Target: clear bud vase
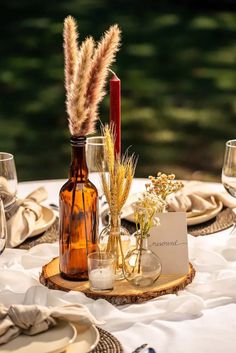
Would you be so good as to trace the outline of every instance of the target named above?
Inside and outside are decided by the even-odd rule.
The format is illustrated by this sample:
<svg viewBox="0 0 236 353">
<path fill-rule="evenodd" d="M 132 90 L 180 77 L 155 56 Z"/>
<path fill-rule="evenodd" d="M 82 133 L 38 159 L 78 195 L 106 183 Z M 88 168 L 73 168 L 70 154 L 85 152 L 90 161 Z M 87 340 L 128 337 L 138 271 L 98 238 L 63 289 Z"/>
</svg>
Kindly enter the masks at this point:
<svg viewBox="0 0 236 353">
<path fill-rule="evenodd" d="M 153 285 L 159 277 L 161 273 L 161 261 L 159 257 L 155 253 L 148 249 L 148 244 L 147 237 L 143 238 L 139 231 L 134 234 L 136 237 L 136 249 L 129 251 L 125 257 L 124 264 L 124 276 L 133 286 L 141 288 Z"/>
<path fill-rule="evenodd" d="M 100 234 L 98 242 L 99 250 L 111 253 L 115 255 L 115 279 L 120 280 L 124 278 L 123 268 L 125 256 L 130 246 L 130 234 L 128 230 L 121 225 L 121 218 L 120 214 L 109 215 L 109 224 L 104 228 Z"/>
</svg>

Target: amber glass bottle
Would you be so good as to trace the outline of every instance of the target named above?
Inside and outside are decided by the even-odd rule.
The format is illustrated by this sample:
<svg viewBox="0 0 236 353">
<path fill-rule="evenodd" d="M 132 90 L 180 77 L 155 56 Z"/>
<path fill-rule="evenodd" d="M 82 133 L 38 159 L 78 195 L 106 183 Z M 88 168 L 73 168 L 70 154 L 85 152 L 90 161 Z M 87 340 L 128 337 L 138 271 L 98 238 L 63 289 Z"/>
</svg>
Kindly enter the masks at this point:
<svg viewBox="0 0 236 353">
<path fill-rule="evenodd" d="M 68 181 L 62 187 L 60 191 L 60 237 L 59 241 L 60 245 L 60 270 L 62 277 L 71 280 L 88 280 L 87 263 L 87 254 L 96 251 L 98 224 L 97 206 L 98 202 L 98 193 L 96 187 L 88 180 L 88 170 L 86 162 L 86 153 L 85 149 L 86 141 L 85 137 L 71 137 L 72 157 Z"/>
</svg>

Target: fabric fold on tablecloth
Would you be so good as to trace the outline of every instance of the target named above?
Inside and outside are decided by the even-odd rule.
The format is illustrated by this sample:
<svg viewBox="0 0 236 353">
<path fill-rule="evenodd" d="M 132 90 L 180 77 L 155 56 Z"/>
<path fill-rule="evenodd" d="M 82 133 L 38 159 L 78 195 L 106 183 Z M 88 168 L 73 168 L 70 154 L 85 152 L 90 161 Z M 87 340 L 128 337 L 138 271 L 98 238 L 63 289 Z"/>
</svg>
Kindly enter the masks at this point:
<svg viewBox="0 0 236 353">
<path fill-rule="evenodd" d="M 45 200 L 48 196 L 46 189 L 44 187 L 40 187 L 28 195 L 25 199 L 21 200 L 17 200 L 11 211 L 10 217 L 7 221 L 7 233 L 8 231 L 7 240 L 7 247 L 16 247 L 22 243 L 31 235 L 34 230 L 36 222 L 39 220 L 42 215 L 42 207 L 40 203 Z"/>
<path fill-rule="evenodd" d="M 96 300 L 87 297 L 82 293 L 73 291 L 67 292 L 56 290 L 51 290 L 39 283 L 39 274 L 42 270 L 42 266 L 58 255 L 58 244 L 40 244 L 28 251 L 16 249 L 6 249 L 0 257 L 0 300 L 4 305 L 9 306 L 14 303 L 31 305 L 35 303 L 39 305 L 52 306 L 62 306 L 66 304 L 83 303 L 98 320 L 107 320 L 103 328 L 111 332 L 121 341 L 125 353 L 129 353 L 142 343 L 147 343 L 158 351 L 171 353 L 176 352 L 212 353 L 212 342 L 215 342 L 217 353 L 227 352 L 234 353 L 236 341 L 235 331 L 236 327 L 235 313 L 236 289 L 236 236 L 230 235 L 231 228 L 203 237 L 194 237 L 188 235 L 189 259 L 196 271 L 196 275 L 192 283 L 178 293 L 156 298 L 147 302 L 116 307 L 102 299 Z M 217 187 L 220 194 L 223 187 L 219 183 Z M 213 195 L 216 190 L 214 186 L 210 186 Z"/>
<path fill-rule="evenodd" d="M 190 293 L 197 295 L 203 299 L 207 303 L 207 307 L 218 305 L 220 301 L 222 306 L 224 303 L 233 302 L 236 300 L 236 237 L 233 235 L 227 237 L 223 235 L 227 233 L 227 229 L 224 232 L 206 237 L 203 242 L 199 236 L 199 238 L 189 237 L 189 253 L 190 259 L 196 270 L 195 280 L 185 289 Z"/>
<path fill-rule="evenodd" d="M 43 244 L 36 246 L 29 251 L 25 251 L 14 249 L 6 249 L 0 259 L 0 301 L 6 305 L 13 303 L 25 304 L 30 305 L 34 303 L 47 306 L 60 306 L 71 303 L 83 303 L 95 317 L 106 322 L 102 328 L 115 332 L 134 327 L 138 321 L 150 325 L 154 322 L 193 320 L 202 316 L 206 310 L 235 302 L 236 298 L 236 236 L 228 236 L 229 230 L 225 230 L 207 237 L 196 237 L 188 236 L 189 252 L 190 261 L 196 270 L 194 281 L 177 294 L 166 295 L 141 304 L 135 304 L 116 307 L 102 299 L 95 301 L 87 297 L 82 293 L 73 291 L 67 292 L 49 289 L 39 284 L 38 277 L 43 265 L 51 260 L 58 252 L 58 244 Z M 13 279 L 18 277 L 18 281 Z"/>
<path fill-rule="evenodd" d="M 58 324 L 59 320 L 61 320 L 83 324 L 101 324 L 89 311 L 86 307 L 80 304 L 71 304 L 59 307 L 49 307 L 37 305 L 11 305 L 9 309 L 3 305 L 0 305 L 0 345 L 10 341 L 22 333 L 28 335 L 34 335 L 45 331 Z"/>
</svg>

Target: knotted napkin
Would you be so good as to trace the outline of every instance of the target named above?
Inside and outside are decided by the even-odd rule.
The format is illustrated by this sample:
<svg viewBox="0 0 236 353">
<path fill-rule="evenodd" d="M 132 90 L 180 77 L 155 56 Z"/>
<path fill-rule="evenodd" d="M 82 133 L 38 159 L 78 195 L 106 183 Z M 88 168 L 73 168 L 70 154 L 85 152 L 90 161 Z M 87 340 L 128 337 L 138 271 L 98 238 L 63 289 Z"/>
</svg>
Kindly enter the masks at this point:
<svg viewBox="0 0 236 353">
<path fill-rule="evenodd" d="M 7 226 L 8 235 L 7 240 L 7 247 L 15 247 L 19 245 L 23 242 L 30 236 L 34 229 L 36 223 L 42 215 L 42 207 L 40 203 L 47 198 L 48 194 L 44 187 L 40 187 L 33 192 L 28 195 L 24 200 L 17 200 L 15 204 L 8 215 Z"/>
<path fill-rule="evenodd" d="M 61 320 L 69 321 L 87 325 L 90 324 L 101 324 L 102 322 L 97 321 L 85 306 L 78 304 L 72 304 L 59 307 L 48 307 L 37 305 L 13 305 L 8 308 L 0 304 L 0 344 L 4 344 L 13 339 L 22 333 L 28 335 L 34 335 L 43 332 L 56 325 L 60 319 Z"/>
<path fill-rule="evenodd" d="M 168 211 L 178 211 L 187 212 L 187 217 L 193 217 L 198 216 L 203 214 L 209 210 L 220 209 L 219 205 L 221 204 L 226 207 L 232 208 L 236 207 L 236 200 L 232 197 L 223 189 L 219 189 L 218 185 L 212 183 L 208 183 L 193 181 L 187 183 L 181 191 L 175 194 L 170 195 L 167 201 L 168 203 Z"/>
<path fill-rule="evenodd" d="M 200 215 L 205 213 L 206 211 L 215 209 L 219 207 L 220 201 L 225 207 L 234 208 L 236 207 L 236 199 L 232 197 L 224 190 L 218 187 L 219 185 L 212 183 L 207 183 L 195 181 L 189 181 L 185 185 L 178 193 L 170 195 L 167 199 L 167 210 L 171 212 L 178 211 L 183 212 L 187 212 L 187 217 L 192 217 Z M 133 207 L 134 205 L 142 195 L 142 192 L 138 192 L 140 193 L 131 194 L 122 210 L 122 218 L 130 221 L 134 223 L 134 211 Z M 102 220 L 105 225 L 108 212 L 108 205 L 104 203 L 102 206 Z"/>
</svg>

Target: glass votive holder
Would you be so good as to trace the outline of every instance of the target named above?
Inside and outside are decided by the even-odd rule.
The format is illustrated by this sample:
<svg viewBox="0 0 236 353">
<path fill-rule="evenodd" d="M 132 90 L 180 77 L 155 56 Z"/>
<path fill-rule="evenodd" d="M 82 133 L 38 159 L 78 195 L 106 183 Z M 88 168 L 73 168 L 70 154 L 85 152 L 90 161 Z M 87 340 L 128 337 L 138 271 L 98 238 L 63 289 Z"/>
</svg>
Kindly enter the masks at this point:
<svg viewBox="0 0 236 353">
<path fill-rule="evenodd" d="M 88 273 L 90 286 L 90 290 L 95 291 L 110 291 L 114 288 L 115 270 L 115 257 L 112 253 L 106 252 L 93 252 L 88 255 Z"/>
</svg>

